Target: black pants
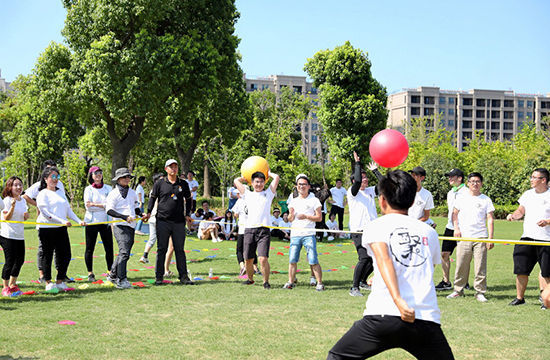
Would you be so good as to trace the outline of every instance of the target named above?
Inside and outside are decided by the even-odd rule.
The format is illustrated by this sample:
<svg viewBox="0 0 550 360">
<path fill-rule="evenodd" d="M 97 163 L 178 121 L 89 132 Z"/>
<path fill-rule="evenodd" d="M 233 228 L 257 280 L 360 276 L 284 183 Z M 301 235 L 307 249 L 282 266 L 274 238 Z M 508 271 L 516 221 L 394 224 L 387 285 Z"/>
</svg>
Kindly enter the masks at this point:
<svg viewBox="0 0 550 360">
<path fill-rule="evenodd" d="M 67 229 L 64 225 L 63 227 L 51 228 L 38 228 L 39 240 L 42 247 L 41 268 L 44 272 L 44 277 L 46 281 L 52 280 L 51 267 L 54 252 L 55 250 L 56 256 L 55 260 L 57 271 L 57 280 L 65 280 L 71 257 L 71 248 Z"/>
<path fill-rule="evenodd" d="M 5 263 L 2 272 L 2 280 L 8 280 L 12 277 L 18 277 L 22 266 L 24 262 L 25 250 L 25 241 L 23 240 L 10 239 L 0 236 L 0 245 L 3 250 L 5 258 Z"/>
<path fill-rule="evenodd" d="M 164 265 L 170 237 L 172 237 L 173 244 L 176 261 L 176 265 L 180 279 L 188 279 L 186 257 L 184 250 L 185 240 L 186 235 L 185 222 L 178 223 L 172 221 L 162 220 L 157 218 L 156 226 L 157 236 L 157 250 L 156 267 L 155 271 L 157 280 L 162 280 L 164 275 Z"/>
<path fill-rule="evenodd" d="M 344 208 L 334 205 L 332 205 L 330 213 L 332 216 L 332 214 L 336 214 L 338 219 L 339 230 L 343 230 L 344 209 Z"/>
<path fill-rule="evenodd" d="M 358 262 L 355 268 L 354 272 L 353 283 L 353 287 L 359 287 L 359 282 L 366 282 L 367 278 L 373 271 L 373 263 L 372 259 L 368 254 L 366 248 L 362 246 L 361 239 L 362 241 L 362 234 L 351 234 L 351 238 L 355 245 L 357 251 L 358 257 Z"/>
<path fill-rule="evenodd" d="M 284 240 L 285 236 L 286 233 L 279 229 L 275 229 L 271 230 L 271 236 L 276 237 L 282 240 L 283 238 Z"/>
<path fill-rule="evenodd" d="M 84 256 L 86 265 L 88 272 L 93 272 L 93 256 L 97 238 L 98 233 L 100 234 L 103 245 L 105 252 L 105 256 L 108 272 L 111 268 L 113 263 L 113 240 L 112 233 L 110 225 L 106 224 L 101 224 L 99 225 L 94 225 L 86 226 L 85 229 L 86 247 Z"/>
<path fill-rule="evenodd" d="M 364 359 L 393 348 L 401 348 L 409 352 L 418 359 L 430 359 L 439 360 L 454 359 L 451 349 L 441 329 L 440 325 L 432 321 L 416 320 L 412 323 L 402 321 L 400 317 L 392 316 L 369 315 L 355 322 L 348 332 L 339 340 L 329 352 L 327 359 Z"/>
<path fill-rule="evenodd" d="M 325 219 L 326 213 L 324 212 L 322 212 L 322 217 L 321 221 L 317 222 L 315 228 L 318 229 L 328 229 L 327 225 L 326 227 Z M 318 239 L 317 241 L 320 242 L 323 240 L 324 232 L 325 231 L 319 231 L 315 233 Z"/>
<path fill-rule="evenodd" d="M 236 253 L 239 264 L 244 261 L 243 248 L 244 250 L 244 234 L 238 234 L 237 236 L 237 240 Z M 257 264 L 257 257 L 255 253 L 254 258 L 254 264 Z"/>
</svg>

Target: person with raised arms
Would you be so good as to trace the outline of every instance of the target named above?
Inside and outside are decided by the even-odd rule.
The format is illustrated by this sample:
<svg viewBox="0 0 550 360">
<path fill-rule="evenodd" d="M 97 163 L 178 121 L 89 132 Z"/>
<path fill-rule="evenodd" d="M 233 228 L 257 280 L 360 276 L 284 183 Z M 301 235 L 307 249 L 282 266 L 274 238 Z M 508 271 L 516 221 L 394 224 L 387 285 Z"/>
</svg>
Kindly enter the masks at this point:
<svg viewBox="0 0 550 360">
<path fill-rule="evenodd" d="M 38 224 L 38 236 L 43 252 L 41 267 L 44 272 L 44 279 L 46 283 L 46 291 L 54 291 L 65 290 L 69 287 L 64 283 L 71 258 L 71 247 L 67 228 L 73 225 L 68 219 L 71 219 L 83 226 L 87 224 L 79 219 L 73 211 L 65 195 L 64 191 L 57 187 L 60 176 L 59 171 L 56 167 L 47 167 L 43 172 L 41 178 L 41 183 L 38 195 L 36 199 L 37 207 L 40 212 L 36 221 Z M 54 251 L 56 255 L 56 261 L 57 275 L 55 284 L 52 282 L 51 267 Z"/>
<path fill-rule="evenodd" d="M 379 195 L 378 200 L 383 216 L 369 223 L 369 231 L 363 233 L 362 242 L 374 261 L 374 277 L 371 292 L 367 300 L 363 318 L 355 322 L 351 328 L 329 351 L 327 359 L 364 359 L 393 348 L 402 348 L 417 358 L 445 360 L 454 358 L 450 347 L 440 326 L 440 313 L 433 281 L 434 265 L 441 262 L 438 236 L 435 230 L 428 225 L 408 215 L 408 209 L 413 203 L 416 193 L 416 182 L 409 173 L 399 170 L 389 172 L 379 181 L 378 188 Z"/>
<path fill-rule="evenodd" d="M 243 185 L 242 181 L 246 181 L 245 177 L 235 178 L 234 183 L 246 205 L 248 213 L 244 238 L 244 253 L 246 272 L 248 279 L 242 285 L 250 285 L 254 284 L 253 276 L 254 272 L 253 263 L 256 251 L 261 268 L 263 277 L 263 287 L 267 290 L 272 289 L 269 282 L 270 270 L 270 265 L 268 260 L 270 244 L 270 229 L 266 226 L 270 226 L 270 210 L 279 182 L 279 175 L 273 173 L 269 170 L 267 175 L 273 179 L 270 185 L 265 191 L 266 176 L 260 171 L 252 173 L 251 178 L 253 192 Z"/>
<path fill-rule="evenodd" d="M 318 198 L 313 194 L 309 192 L 310 188 L 310 182 L 308 177 L 304 174 L 299 174 L 296 178 L 296 184 L 298 191 L 298 196 L 293 198 L 289 205 L 289 214 L 288 219 L 292 224 L 291 228 L 289 258 L 289 281 L 282 287 L 286 289 L 291 289 L 295 286 L 297 267 L 302 246 L 306 248 L 308 261 L 316 280 L 316 291 L 324 291 L 324 286 L 322 282 L 322 270 L 318 260 L 316 243 L 315 228 L 316 222 L 322 220 L 321 208 L 322 206 Z"/>
</svg>

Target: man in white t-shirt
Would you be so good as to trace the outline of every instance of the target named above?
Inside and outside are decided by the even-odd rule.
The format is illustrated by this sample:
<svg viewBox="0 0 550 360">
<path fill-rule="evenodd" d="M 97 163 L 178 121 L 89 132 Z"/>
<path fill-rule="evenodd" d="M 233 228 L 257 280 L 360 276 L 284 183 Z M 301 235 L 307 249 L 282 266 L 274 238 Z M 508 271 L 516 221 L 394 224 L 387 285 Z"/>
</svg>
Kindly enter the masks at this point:
<svg viewBox="0 0 550 360">
<path fill-rule="evenodd" d="M 187 177 L 186 181 L 191 191 L 192 197 L 192 204 L 191 212 L 195 212 L 196 210 L 196 204 L 197 192 L 199 185 L 198 181 L 194 179 L 195 174 L 193 171 L 189 170 L 187 173 Z"/>
<path fill-rule="evenodd" d="M 346 202 L 345 198 L 347 194 L 347 190 L 342 186 L 343 184 L 341 179 L 336 179 L 335 186 L 330 189 L 332 200 L 328 200 L 332 205 L 330 212 L 330 214 L 336 214 L 338 217 L 339 229 L 343 231 L 343 226 L 344 210 Z"/>
<path fill-rule="evenodd" d="M 434 208 L 433 196 L 429 191 L 422 187 L 422 181 L 424 181 L 426 177 L 426 172 L 424 168 L 418 166 L 409 171 L 409 172 L 414 179 L 417 185 L 417 190 L 414 202 L 412 206 L 408 209 L 408 215 L 412 217 L 421 221 L 427 222 L 431 225 L 435 227 L 435 223 L 430 219 L 430 210 Z"/>
<path fill-rule="evenodd" d="M 525 192 L 518 200 L 519 204 L 518 208 L 511 214 L 507 215 L 507 221 L 518 220 L 524 217 L 523 232 L 521 240 L 534 241 L 550 241 L 550 191 L 548 187 L 548 182 L 550 175 L 548 170 L 544 168 L 537 168 L 533 172 L 530 178 L 531 189 Z M 513 257 L 514 265 L 514 274 L 516 274 L 516 297 L 509 305 L 515 306 L 525 304 L 524 296 L 528 282 L 529 275 L 538 261 L 540 267 L 539 284 L 541 293 L 550 282 L 550 246 L 545 246 L 523 245 L 519 244 L 514 247 Z M 543 303 L 543 309 L 547 309 Z"/>
<path fill-rule="evenodd" d="M 483 182 L 483 178 L 480 173 L 474 172 L 468 175 L 468 185 L 469 191 L 457 198 L 454 204 L 453 217 L 454 237 L 477 238 L 487 238 L 492 239 L 494 230 L 494 217 L 493 213 L 495 209 L 490 198 L 480 192 Z M 487 288 L 486 276 L 487 270 L 487 251 L 494 247 L 494 243 L 465 241 L 459 241 L 457 245 L 457 257 L 455 275 L 454 291 L 446 297 L 451 299 L 464 296 L 464 289 L 468 280 L 470 269 L 470 265 L 473 255 L 474 261 L 474 270 L 475 274 L 474 281 L 475 297 L 478 302 L 487 302 L 485 295 Z"/>
<path fill-rule="evenodd" d="M 267 290 L 271 289 L 271 285 L 269 284 L 270 266 L 268 261 L 270 244 L 270 229 L 266 226 L 270 226 L 270 210 L 272 202 L 275 196 L 277 187 L 279 183 L 279 175 L 273 173 L 269 170 L 267 175 L 273 179 L 270 185 L 265 191 L 264 189 L 266 181 L 265 175 L 261 172 L 254 172 L 251 177 L 253 192 L 243 185 L 242 181 L 247 181 L 244 177 L 237 178 L 233 181 L 235 186 L 239 191 L 240 195 L 245 202 L 248 210 L 248 214 L 244 238 L 244 255 L 246 267 L 246 271 L 248 279 L 242 285 L 250 285 L 254 284 L 253 276 L 254 274 L 253 261 L 256 251 L 261 268 L 263 277 L 263 287 Z"/>
<path fill-rule="evenodd" d="M 408 209 L 414 201 L 416 184 L 413 178 L 403 170 L 389 171 L 378 183 L 379 196 L 378 200 L 383 216 L 369 223 L 369 230 L 363 234 L 362 242 L 374 260 L 374 274 L 372 290 L 367 300 L 363 318 L 355 322 L 351 328 L 334 346 L 329 352 L 327 359 L 365 359 L 392 348 L 402 348 L 419 359 L 453 359 L 453 355 L 440 325 L 440 313 L 433 281 L 434 265 L 440 262 L 440 251 L 437 233 L 430 226 L 407 215 Z"/>
<path fill-rule="evenodd" d="M 444 234 L 445 237 L 454 237 L 454 229 L 452 217 L 455 202 L 457 197 L 464 193 L 468 192 L 468 188 L 464 185 L 464 173 L 459 169 L 454 168 L 444 175 L 448 177 L 449 184 L 453 187 L 447 194 L 448 216 L 448 222 Z M 452 285 L 449 274 L 450 272 L 450 257 L 457 245 L 456 240 L 443 240 L 441 248 L 442 260 L 441 265 L 443 274 L 443 278 L 441 282 L 435 286 L 436 290 L 452 290 Z"/>
<path fill-rule="evenodd" d="M 322 270 L 318 260 L 316 244 L 315 228 L 316 222 L 322 219 L 321 209 L 322 205 L 317 197 L 309 192 L 311 186 L 308 177 L 304 174 L 299 174 L 296 178 L 296 184 L 298 191 L 298 196 L 293 198 L 289 205 L 289 221 L 292 222 L 290 239 L 289 260 L 289 280 L 284 286 L 285 289 L 292 289 L 295 285 L 297 266 L 302 246 L 306 248 L 308 261 L 317 283 L 316 288 L 317 291 L 324 291 L 324 286 L 322 283 Z"/>
</svg>

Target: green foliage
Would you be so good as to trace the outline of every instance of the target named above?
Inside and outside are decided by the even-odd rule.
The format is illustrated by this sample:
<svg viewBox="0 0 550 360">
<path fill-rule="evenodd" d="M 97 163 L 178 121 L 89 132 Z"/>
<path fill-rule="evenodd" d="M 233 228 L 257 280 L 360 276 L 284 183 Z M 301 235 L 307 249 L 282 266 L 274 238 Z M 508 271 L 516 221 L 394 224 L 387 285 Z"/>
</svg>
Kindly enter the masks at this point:
<svg viewBox="0 0 550 360">
<path fill-rule="evenodd" d="M 316 53 L 313 57 L 308 59 L 304 69 L 314 81 L 314 85 L 319 88 L 320 107 L 318 113 L 319 120 L 325 132 L 325 136 L 332 158 L 344 158 L 350 160 L 353 150 L 361 154 L 367 154 L 370 140 L 375 133 L 386 127 L 387 112 L 385 107 L 387 99 L 386 90 L 371 74 L 371 64 L 366 53 L 347 43 L 332 50 L 323 50 Z"/>
<path fill-rule="evenodd" d="M 66 193 L 68 194 L 70 202 L 78 209 L 83 202 L 83 195 L 85 187 L 88 185 L 87 178 L 87 163 L 82 154 L 79 150 L 68 150 L 63 155 L 63 162 L 64 166 L 60 169 L 62 178 Z"/>
</svg>

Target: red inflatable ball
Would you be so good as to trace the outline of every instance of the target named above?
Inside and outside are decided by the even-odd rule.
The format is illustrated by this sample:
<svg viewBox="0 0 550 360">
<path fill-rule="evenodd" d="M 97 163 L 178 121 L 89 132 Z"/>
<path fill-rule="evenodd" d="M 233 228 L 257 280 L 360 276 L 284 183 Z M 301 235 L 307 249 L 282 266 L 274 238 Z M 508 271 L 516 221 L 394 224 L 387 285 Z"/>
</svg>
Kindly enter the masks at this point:
<svg viewBox="0 0 550 360">
<path fill-rule="evenodd" d="M 371 158 L 378 164 L 383 167 L 390 168 L 395 167 L 403 163 L 407 158 L 409 150 L 409 145 L 404 135 L 398 131 L 391 129 L 385 129 L 374 135 L 370 142 L 369 151 Z"/>
</svg>

